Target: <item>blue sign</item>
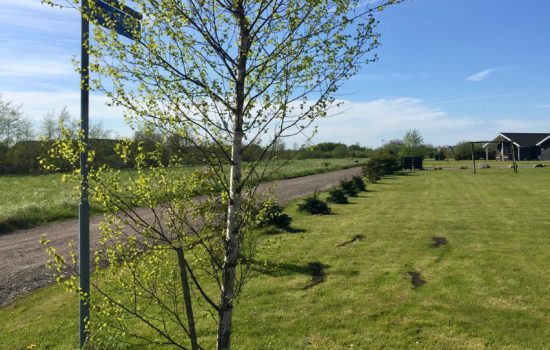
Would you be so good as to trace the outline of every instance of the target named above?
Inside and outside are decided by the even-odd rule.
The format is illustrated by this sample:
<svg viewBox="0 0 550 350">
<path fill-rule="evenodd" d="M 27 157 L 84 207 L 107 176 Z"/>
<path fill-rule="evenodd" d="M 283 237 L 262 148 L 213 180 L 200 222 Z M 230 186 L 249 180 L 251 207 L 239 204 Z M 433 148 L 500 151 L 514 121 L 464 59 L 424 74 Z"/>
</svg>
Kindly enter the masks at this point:
<svg viewBox="0 0 550 350">
<path fill-rule="evenodd" d="M 114 29 L 119 34 L 133 40 L 138 39 L 141 28 L 140 20 L 143 18 L 140 13 L 122 4 L 115 0 L 95 0 L 96 7 L 91 10 L 92 18 L 100 25 L 110 29 Z"/>
</svg>

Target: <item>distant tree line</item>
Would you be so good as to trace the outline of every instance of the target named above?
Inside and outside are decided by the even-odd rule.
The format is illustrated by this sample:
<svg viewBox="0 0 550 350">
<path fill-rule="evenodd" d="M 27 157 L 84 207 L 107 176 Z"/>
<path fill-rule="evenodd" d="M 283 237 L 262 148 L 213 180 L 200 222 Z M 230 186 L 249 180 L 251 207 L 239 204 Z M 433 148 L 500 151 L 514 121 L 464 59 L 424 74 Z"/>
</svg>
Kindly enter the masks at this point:
<svg viewBox="0 0 550 350">
<path fill-rule="evenodd" d="M 411 156 L 427 158 L 435 158 L 441 156 L 443 151 L 440 147 L 436 147 L 430 144 L 424 142 L 423 138 L 419 130 L 415 129 L 407 131 L 402 139 L 393 139 L 386 142 L 379 148 L 376 151 L 376 155 L 383 154 L 399 157 Z"/>
<path fill-rule="evenodd" d="M 60 138 L 63 130 L 68 133 L 68 137 L 76 139 L 79 128 L 78 121 L 73 118 L 66 107 L 62 108 L 60 112 L 52 111 L 46 113 L 43 117 L 37 130 L 33 129 L 31 121 L 23 115 L 22 105 L 16 105 L 11 102 L 2 100 L 0 94 L 0 174 L 34 174 L 42 172 L 38 159 L 46 157 L 53 142 Z M 104 128 L 102 123 L 92 124 L 90 131 L 91 146 L 96 152 L 96 163 L 115 163 L 114 147 L 117 141 L 110 139 L 112 132 Z M 60 169 L 67 168 L 60 164 Z"/>
<path fill-rule="evenodd" d="M 50 111 L 43 116 L 37 131 L 34 130 L 29 119 L 23 116 L 22 106 L 1 100 L 0 94 L 0 174 L 32 174 L 43 173 L 38 159 L 46 157 L 53 142 L 61 137 L 64 129 L 65 136 L 76 139 L 79 128 L 78 121 L 72 117 L 66 107 L 62 108 L 60 112 Z M 247 145 L 243 151 L 243 161 L 250 162 L 259 159 L 263 153 L 269 152 L 281 159 L 320 159 L 343 158 L 371 158 L 383 155 L 393 157 L 414 156 L 444 160 L 452 158 L 458 160 L 471 159 L 471 147 L 468 141 L 461 142 L 455 146 L 436 147 L 424 142 L 419 130 L 413 129 L 406 132 L 402 139 L 392 139 L 376 149 L 361 146 L 357 144 L 349 145 L 333 142 L 326 142 L 300 147 L 295 143 L 291 149 L 280 141 L 267 150 L 260 142 Z M 202 164 L 200 148 L 190 142 L 182 143 L 182 138 L 163 134 L 158 129 L 145 127 L 135 131 L 132 138 L 136 148 L 138 144 L 147 152 L 161 152 L 164 164 L 168 164 L 173 159 L 178 159 L 178 164 L 185 165 Z M 93 165 L 106 165 L 118 169 L 132 167 L 132 163 L 125 163 L 116 155 L 115 147 L 119 140 L 112 138 L 113 132 L 103 127 L 102 123 L 92 124 L 89 132 L 90 146 L 95 153 Z M 487 156 L 480 144 L 475 144 L 474 156 L 479 159 L 483 159 Z M 59 164 L 57 168 L 61 171 L 69 169 L 69 165 Z M 495 150 L 489 152 L 489 156 L 494 158 Z"/>
<path fill-rule="evenodd" d="M 372 154 L 373 149 L 361 146 L 358 144 L 347 145 L 342 143 L 326 142 L 321 143 L 309 146 L 303 146 L 299 148 L 295 147 L 295 149 L 286 149 L 284 146 L 278 149 L 278 157 L 292 159 L 308 159 L 343 158 L 368 158 Z"/>
<path fill-rule="evenodd" d="M 369 158 L 377 155 L 381 153 L 399 157 L 408 156 L 414 156 L 433 159 L 442 161 L 451 159 L 458 160 L 472 160 L 472 151 L 470 141 L 462 141 L 455 145 L 451 146 L 435 146 L 423 142 L 423 138 L 417 128 L 406 132 L 402 139 L 393 139 L 385 143 L 379 148 L 374 151 Z M 476 159 L 485 159 L 487 156 L 486 150 L 477 142 L 474 146 L 474 150 L 473 154 Z M 490 159 L 494 159 L 495 155 L 494 147 L 487 152 Z"/>
</svg>

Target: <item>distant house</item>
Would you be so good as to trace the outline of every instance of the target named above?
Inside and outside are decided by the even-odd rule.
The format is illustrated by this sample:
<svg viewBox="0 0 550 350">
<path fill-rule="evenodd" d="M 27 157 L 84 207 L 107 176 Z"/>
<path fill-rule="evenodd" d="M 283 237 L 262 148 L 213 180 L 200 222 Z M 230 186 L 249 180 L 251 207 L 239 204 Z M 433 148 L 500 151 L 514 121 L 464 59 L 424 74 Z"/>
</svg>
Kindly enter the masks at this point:
<svg viewBox="0 0 550 350">
<path fill-rule="evenodd" d="M 514 133 L 502 132 L 491 143 L 487 143 L 482 146 L 486 151 L 486 158 L 488 159 L 489 150 L 490 146 L 493 150 L 496 145 L 496 160 L 506 161 L 511 160 L 515 157 L 516 160 L 550 160 L 550 133 Z M 511 153 L 513 149 L 514 154 Z"/>
</svg>

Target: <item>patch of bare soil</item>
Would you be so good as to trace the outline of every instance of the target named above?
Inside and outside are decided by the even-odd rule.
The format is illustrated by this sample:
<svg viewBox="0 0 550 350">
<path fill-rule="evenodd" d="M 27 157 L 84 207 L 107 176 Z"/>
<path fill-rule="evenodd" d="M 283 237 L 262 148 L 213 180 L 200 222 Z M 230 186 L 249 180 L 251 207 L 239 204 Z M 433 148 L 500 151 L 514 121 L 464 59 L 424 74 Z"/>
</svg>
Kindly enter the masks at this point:
<svg viewBox="0 0 550 350">
<path fill-rule="evenodd" d="M 440 247 L 440 246 L 448 244 L 448 240 L 444 237 L 437 236 L 433 236 L 432 238 L 433 242 L 433 247 L 436 248 Z"/>
<path fill-rule="evenodd" d="M 409 271 L 408 274 L 410 276 L 412 285 L 415 287 L 413 288 L 418 288 L 422 286 L 426 283 L 427 283 L 421 276 L 419 272 L 413 271 Z"/>
<path fill-rule="evenodd" d="M 70 250 L 66 246 L 69 241 L 75 241 L 75 249 L 78 249 L 78 220 L 65 220 L 30 229 L 16 231 L 9 234 L 0 235 L 0 306 L 20 295 L 53 283 L 53 279 L 51 274 L 45 266 L 48 257 L 44 249 L 40 244 L 40 235 L 46 234 L 52 246 L 56 247 L 59 254 L 66 254 Z M 283 205 L 288 203 L 294 199 L 307 195 L 316 191 L 321 191 L 339 183 L 339 181 L 360 174 L 360 167 L 348 169 L 267 183 L 260 185 L 260 191 L 272 189 L 279 203 Z M 99 246 L 99 224 L 102 218 L 100 214 L 90 219 L 90 245 L 93 253 Z M 154 216 L 149 209 L 135 209 L 141 217 L 152 223 L 156 221 Z"/>
</svg>

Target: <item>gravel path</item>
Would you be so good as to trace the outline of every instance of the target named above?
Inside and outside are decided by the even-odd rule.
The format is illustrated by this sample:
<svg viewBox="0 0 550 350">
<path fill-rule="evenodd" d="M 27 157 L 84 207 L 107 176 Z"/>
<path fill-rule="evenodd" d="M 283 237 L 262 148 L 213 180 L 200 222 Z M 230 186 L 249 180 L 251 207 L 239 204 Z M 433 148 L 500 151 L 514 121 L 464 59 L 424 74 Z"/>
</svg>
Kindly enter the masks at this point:
<svg viewBox="0 0 550 350">
<path fill-rule="evenodd" d="M 52 283 L 54 279 L 52 275 L 44 265 L 48 257 L 39 242 L 41 234 L 46 234 L 48 239 L 52 241 L 52 246 L 58 247 L 60 253 L 65 252 L 61 247 L 71 240 L 78 242 L 78 220 L 72 219 L 25 230 L 16 231 L 10 234 L 0 236 L 0 305 L 5 304 L 17 296 L 37 289 L 41 287 Z M 326 189 L 338 183 L 341 179 L 350 177 L 360 173 L 360 167 L 278 181 L 260 186 L 264 189 L 274 185 L 274 192 L 279 203 L 286 204 L 297 198 L 317 191 Z M 91 218 L 90 229 L 90 237 L 92 250 L 98 247 L 99 227 L 101 216 Z M 144 217 L 150 215 L 147 210 L 143 210 Z"/>
</svg>

